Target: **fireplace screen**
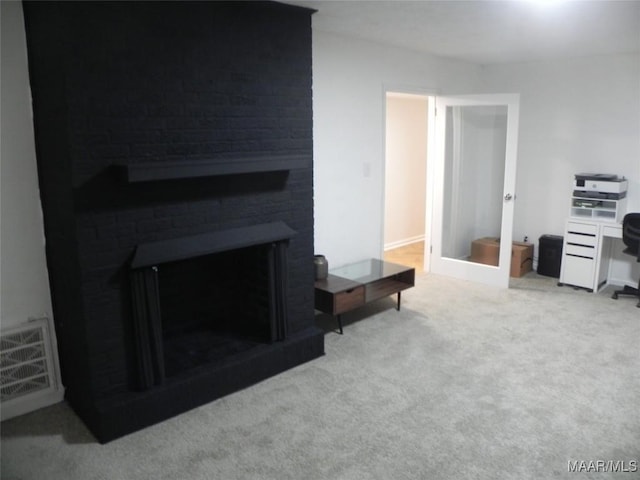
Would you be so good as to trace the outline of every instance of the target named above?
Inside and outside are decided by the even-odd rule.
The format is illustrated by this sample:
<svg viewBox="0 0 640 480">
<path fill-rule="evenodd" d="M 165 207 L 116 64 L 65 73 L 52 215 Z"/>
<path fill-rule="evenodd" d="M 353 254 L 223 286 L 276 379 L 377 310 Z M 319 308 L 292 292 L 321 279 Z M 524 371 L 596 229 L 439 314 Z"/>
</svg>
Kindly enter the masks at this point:
<svg viewBox="0 0 640 480">
<path fill-rule="evenodd" d="M 143 389 L 163 383 L 166 378 L 173 377 L 204 364 L 224 362 L 258 345 L 283 340 L 286 335 L 286 277 L 286 239 L 167 261 L 153 265 L 137 266 L 131 270 L 134 326 L 138 382 Z"/>
</svg>

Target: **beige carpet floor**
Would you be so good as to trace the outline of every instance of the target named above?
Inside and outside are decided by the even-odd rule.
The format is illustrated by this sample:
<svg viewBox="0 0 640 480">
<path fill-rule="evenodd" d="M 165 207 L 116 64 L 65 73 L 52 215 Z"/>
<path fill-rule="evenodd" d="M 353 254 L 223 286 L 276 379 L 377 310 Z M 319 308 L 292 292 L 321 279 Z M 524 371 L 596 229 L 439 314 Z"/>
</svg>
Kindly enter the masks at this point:
<svg viewBox="0 0 640 480">
<path fill-rule="evenodd" d="M 551 479 L 639 479 L 640 469 L 640 312 L 631 298 L 612 300 L 605 294 L 592 294 L 566 287 L 555 287 L 555 280 L 531 274 L 506 291 L 432 275 L 419 275 L 416 287 L 404 293 L 402 311 L 396 312 L 392 297 L 345 316 L 345 335 L 335 334 L 333 318 L 318 316 L 319 324 L 326 329 L 326 355 L 249 388 L 104 445 L 98 444 L 65 402 L 4 422 L 1 427 L 1 476 L 3 480 L 184 479 Z M 603 468 L 627 471 L 604 472 Z M 578 466 L 583 472 L 569 472 Z"/>
</svg>

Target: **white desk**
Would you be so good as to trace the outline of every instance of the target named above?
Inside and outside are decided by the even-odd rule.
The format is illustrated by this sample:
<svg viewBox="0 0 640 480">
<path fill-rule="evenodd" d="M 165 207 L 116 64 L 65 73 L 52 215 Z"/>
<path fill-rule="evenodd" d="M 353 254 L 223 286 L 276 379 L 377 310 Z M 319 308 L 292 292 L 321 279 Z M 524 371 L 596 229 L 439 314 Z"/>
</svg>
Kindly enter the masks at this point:
<svg viewBox="0 0 640 480">
<path fill-rule="evenodd" d="M 622 239 L 622 225 L 616 222 L 598 221 L 571 217 L 566 221 L 559 286 L 565 284 L 585 288 L 595 293 L 607 284 L 610 274 L 612 251 L 612 239 Z"/>
</svg>

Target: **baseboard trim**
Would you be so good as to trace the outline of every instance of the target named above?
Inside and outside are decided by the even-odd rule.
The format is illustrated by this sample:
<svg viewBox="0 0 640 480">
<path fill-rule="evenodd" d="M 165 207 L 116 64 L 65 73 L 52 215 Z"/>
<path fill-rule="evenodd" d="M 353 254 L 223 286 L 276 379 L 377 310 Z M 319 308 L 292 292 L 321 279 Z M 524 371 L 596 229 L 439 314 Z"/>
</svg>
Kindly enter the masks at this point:
<svg viewBox="0 0 640 480">
<path fill-rule="evenodd" d="M 64 401 L 64 388 L 57 389 L 33 394 L 18 398 L 2 403 L 1 414 L 0 416 L 2 421 L 28 413 Z"/>
<path fill-rule="evenodd" d="M 385 251 L 405 246 L 425 240 L 425 235 L 417 235 L 419 236 L 410 237 L 405 239 L 387 243 L 383 247 Z"/>
<path fill-rule="evenodd" d="M 627 286 L 635 288 L 637 288 L 638 285 L 637 281 L 633 281 L 633 279 L 613 278 L 609 278 L 606 283 L 607 285 L 617 287 L 622 287 Z"/>
</svg>

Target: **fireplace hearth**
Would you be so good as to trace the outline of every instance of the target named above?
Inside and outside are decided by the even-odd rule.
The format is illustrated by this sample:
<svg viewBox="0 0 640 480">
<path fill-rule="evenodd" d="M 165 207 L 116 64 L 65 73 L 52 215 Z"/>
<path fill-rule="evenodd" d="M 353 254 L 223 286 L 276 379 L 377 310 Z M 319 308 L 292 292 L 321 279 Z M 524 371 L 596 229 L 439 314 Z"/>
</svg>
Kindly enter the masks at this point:
<svg viewBox="0 0 640 480">
<path fill-rule="evenodd" d="M 324 354 L 324 334 L 315 326 L 313 302 L 313 211 L 311 10 L 273 2 L 29 2 L 24 7 L 38 168 L 56 332 L 66 399 L 101 443 L 110 441 L 275 375 Z"/>
</svg>

